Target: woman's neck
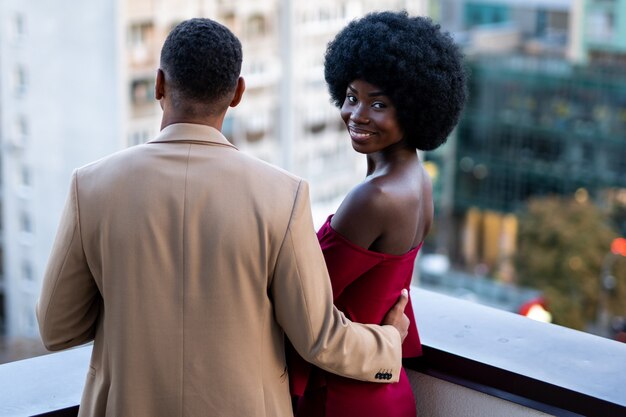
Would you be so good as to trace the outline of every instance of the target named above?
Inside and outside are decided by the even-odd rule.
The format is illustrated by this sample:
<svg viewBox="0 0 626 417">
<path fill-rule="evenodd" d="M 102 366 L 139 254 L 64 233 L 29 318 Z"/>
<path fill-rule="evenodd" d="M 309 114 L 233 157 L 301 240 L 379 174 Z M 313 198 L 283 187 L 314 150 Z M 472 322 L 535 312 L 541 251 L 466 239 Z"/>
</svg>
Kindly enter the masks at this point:
<svg viewBox="0 0 626 417">
<path fill-rule="evenodd" d="M 379 152 L 372 153 L 367 155 L 367 176 L 376 176 L 383 175 L 392 169 L 404 166 L 404 165 L 414 163 L 419 163 L 419 160 L 416 149 L 407 147 L 402 141 L 398 143 L 390 146 Z"/>
</svg>

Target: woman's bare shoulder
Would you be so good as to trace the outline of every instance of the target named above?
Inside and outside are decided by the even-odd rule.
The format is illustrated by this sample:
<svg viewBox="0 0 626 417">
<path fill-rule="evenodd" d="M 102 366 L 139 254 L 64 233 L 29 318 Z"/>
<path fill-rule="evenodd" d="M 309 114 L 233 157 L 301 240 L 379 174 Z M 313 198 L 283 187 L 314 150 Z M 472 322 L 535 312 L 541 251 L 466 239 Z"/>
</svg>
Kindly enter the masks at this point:
<svg viewBox="0 0 626 417">
<path fill-rule="evenodd" d="M 384 233 L 389 216 L 390 190 L 385 185 L 385 181 L 365 181 L 354 187 L 342 202 L 331 222 L 333 229 L 354 243 L 367 249 Z"/>
<path fill-rule="evenodd" d="M 406 249 L 414 246 L 424 238 L 430 228 L 433 216 L 432 197 L 432 185 L 427 173 L 421 167 L 418 172 L 414 172 L 409 175 L 392 175 L 369 178 L 351 190 L 332 219 L 331 227 L 354 243 L 365 248 L 377 251 L 392 253 L 403 253 Z"/>
</svg>

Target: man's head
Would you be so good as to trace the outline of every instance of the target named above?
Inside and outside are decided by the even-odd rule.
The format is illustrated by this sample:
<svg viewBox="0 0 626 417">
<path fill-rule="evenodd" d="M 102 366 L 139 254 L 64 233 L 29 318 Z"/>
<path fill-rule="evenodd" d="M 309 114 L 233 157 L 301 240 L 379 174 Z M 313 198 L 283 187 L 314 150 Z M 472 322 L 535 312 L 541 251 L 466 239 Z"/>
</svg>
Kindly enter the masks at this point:
<svg viewBox="0 0 626 417">
<path fill-rule="evenodd" d="M 157 99 L 161 94 L 167 96 L 171 106 L 177 110 L 195 115 L 199 113 L 216 113 L 224 111 L 231 103 L 238 84 L 242 60 L 242 50 L 240 41 L 228 28 L 214 21 L 204 18 L 194 18 L 178 24 L 169 34 L 162 48 L 160 63 L 160 72 L 157 78 L 162 77 L 161 83 L 167 85 L 162 92 L 157 91 Z"/>
</svg>

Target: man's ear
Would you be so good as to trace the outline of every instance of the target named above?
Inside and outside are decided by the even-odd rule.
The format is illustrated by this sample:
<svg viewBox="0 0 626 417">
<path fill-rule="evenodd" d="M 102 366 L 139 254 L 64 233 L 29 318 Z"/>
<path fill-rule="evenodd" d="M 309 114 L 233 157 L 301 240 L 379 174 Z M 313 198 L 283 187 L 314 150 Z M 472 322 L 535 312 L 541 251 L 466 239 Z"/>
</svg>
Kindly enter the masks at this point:
<svg viewBox="0 0 626 417">
<path fill-rule="evenodd" d="M 236 107 L 240 102 L 242 98 L 243 94 L 245 90 L 245 82 L 244 78 L 240 76 L 237 82 L 237 84 L 233 98 L 228 106 L 232 107 Z"/>
<path fill-rule="evenodd" d="M 155 86 L 155 97 L 157 100 L 161 100 L 165 95 L 165 76 L 163 71 L 159 68 L 156 75 Z"/>
</svg>

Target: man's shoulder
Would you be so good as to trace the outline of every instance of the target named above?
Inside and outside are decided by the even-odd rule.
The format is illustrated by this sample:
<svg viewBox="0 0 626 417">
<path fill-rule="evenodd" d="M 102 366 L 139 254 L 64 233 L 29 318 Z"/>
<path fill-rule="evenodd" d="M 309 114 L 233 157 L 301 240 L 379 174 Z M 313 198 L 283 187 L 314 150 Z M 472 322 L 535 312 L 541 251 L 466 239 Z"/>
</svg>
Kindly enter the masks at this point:
<svg viewBox="0 0 626 417">
<path fill-rule="evenodd" d="M 272 185 L 275 190 L 287 191 L 287 189 L 292 189 L 294 193 L 304 181 L 302 178 L 280 167 L 239 150 L 228 148 L 226 154 L 220 156 L 218 164 L 213 163 L 213 168 L 225 172 L 237 172 L 235 176 L 250 184 L 259 184 Z M 156 147 L 150 144 L 143 144 L 124 149 L 116 152 L 82 166 L 76 170 L 78 177 L 100 177 L 104 175 L 112 177 L 131 175 L 147 167 L 154 167 L 154 161 L 151 157 Z"/>
<path fill-rule="evenodd" d="M 237 151 L 236 154 L 242 164 L 246 165 L 246 170 L 250 175 L 262 180 L 266 180 L 269 178 L 277 181 L 286 182 L 297 184 L 301 183 L 303 179 L 297 175 L 290 172 L 278 166 L 241 151 Z"/>
<path fill-rule="evenodd" d="M 100 158 L 90 162 L 76 169 L 77 172 L 85 173 L 86 172 L 97 170 L 112 163 L 123 162 L 132 158 L 135 158 L 140 150 L 139 148 L 145 145 L 139 145 L 127 148 L 126 148 Z"/>
</svg>

